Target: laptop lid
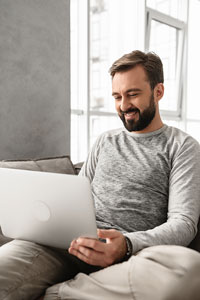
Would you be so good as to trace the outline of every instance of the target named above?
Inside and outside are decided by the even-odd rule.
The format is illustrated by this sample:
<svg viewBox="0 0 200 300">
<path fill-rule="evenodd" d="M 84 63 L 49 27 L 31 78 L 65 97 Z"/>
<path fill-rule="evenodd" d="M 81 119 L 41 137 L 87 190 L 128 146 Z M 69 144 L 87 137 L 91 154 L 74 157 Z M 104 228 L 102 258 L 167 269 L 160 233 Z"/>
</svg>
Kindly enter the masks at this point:
<svg viewBox="0 0 200 300">
<path fill-rule="evenodd" d="M 85 177 L 62 174 L 12 169 L 0 168 L 0 224 L 3 234 L 8 237 L 36 242 L 45 245 L 66 249 L 68 248 L 72 240 L 80 236 L 97 238 L 97 231 L 94 207 L 89 180 Z"/>
</svg>

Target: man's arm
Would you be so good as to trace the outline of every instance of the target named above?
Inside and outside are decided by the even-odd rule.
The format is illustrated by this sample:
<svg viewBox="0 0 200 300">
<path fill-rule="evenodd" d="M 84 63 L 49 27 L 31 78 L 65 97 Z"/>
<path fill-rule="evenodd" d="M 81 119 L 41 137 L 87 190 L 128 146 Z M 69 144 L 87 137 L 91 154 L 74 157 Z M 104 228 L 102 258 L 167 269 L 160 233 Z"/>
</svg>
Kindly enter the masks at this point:
<svg viewBox="0 0 200 300">
<path fill-rule="evenodd" d="M 172 167 L 169 182 L 169 192 L 168 211 L 167 222 L 151 230 L 129 233 L 125 234 L 131 239 L 133 246 L 133 254 L 146 247 L 163 244 L 188 246 L 197 233 L 197 228 L 200 212 L 200 145 L 191 138 L 187 138 L 189 139 L 184 143 L 174 159 L 172 163 Z"/>
<path fill-rule="evenodd" d="M 182 146 L 172 161 L 172 167 L 169 182 L 169 197 L 167 222 L 150 230 L 144 231 L 127 233 L 126 236 L 131 240 L 132 244 L 133 254 L 146 247 L 162 244 L 170 244 L 186 246 L 189 244 L 194 237 L 197 231 L 197 227 L 200 211 L 200 145 L 192 139 L 188 139 Z M 125 240 L 123 235 L 118 232 L 121 239 L 117 240 L 111 239 L 112 243 L 108 247 L 107 243 L 102 246 L 103 251 L 98 251 L 100 241 L 94 243 L 92 247 L 86 241 L 79 240 L 85 244 L 83 245 L 73 242 L 70 250 L 70 253 L 80 257 L 81 251 L 85 252 L 84 248 L 91 248 L 94 252 L 87 251 L 88 257 L 84 258 L 86 263 L 91 254 L 96 262 L 96 257 L 103 253 L 107 257 L 111 255 L 110 262 L 114 263 L 123 258 L 125 252 L 124 250 Z M 88 177 L 88 173 L 91 178 L 94 176 L 95 168 L 90 168 L 96 164 L 98 155 L 94 155 L 96 150 L 98 154 L 98 147 L 95 147 L 85 165 L 83 169 L 83 175 Z M 118 257 L 118 247 L 123 249 L 120 255 Z M 112 244 L 114 247 L 110 253 L 111 247 Z M 79 248 L 81 245 L 83 248 Z"/>
<path fill-rule="evenodd" d="M 97 165 L 100 148 L 100 144 L 102 143 L 103 135 L 102 133 L 97 139 L 88 155 L 88 156 L 82 167 L 80 171 L 79 176 L 82 176 L 87 177 L 91 183 L 94 177 L 96 166 Z"/>
</svg>

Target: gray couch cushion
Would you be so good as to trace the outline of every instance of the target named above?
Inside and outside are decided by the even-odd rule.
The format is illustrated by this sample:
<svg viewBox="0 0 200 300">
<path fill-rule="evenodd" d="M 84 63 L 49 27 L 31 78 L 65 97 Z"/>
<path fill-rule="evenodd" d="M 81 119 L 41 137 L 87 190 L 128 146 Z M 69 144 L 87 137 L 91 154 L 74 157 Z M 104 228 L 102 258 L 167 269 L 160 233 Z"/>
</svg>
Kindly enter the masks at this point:
<svg viewBox="0 0 200 300">
<path fill-rule="evenodd" d="M 40 159 L 22 160 L 14 161 L 0 161 L 0 168 L 10 168 L 28 170 L 39 171 L 50 172 L 68 174 L 76 174 L 75 168 L 74 167 L 69 157 L 70 156 L 63 156 L 61 157 L 48 158 Z M 10 239 L 2 235 L 2 232 L 0 227 L 0 246 L 6 243 L 12 239 Z"/>
<path fill-rule="evenodd" d="M 48 158 L 40 159 L 20 160 L 1 161 L 0 164 L 0 168 L 11 168 L 28 170 L 39 171 L 50 172 L 68 174 L 76 174 L 74 167 L 69 157 L 70 156 L 64 156 L 60 157 Z"/>
</svg>

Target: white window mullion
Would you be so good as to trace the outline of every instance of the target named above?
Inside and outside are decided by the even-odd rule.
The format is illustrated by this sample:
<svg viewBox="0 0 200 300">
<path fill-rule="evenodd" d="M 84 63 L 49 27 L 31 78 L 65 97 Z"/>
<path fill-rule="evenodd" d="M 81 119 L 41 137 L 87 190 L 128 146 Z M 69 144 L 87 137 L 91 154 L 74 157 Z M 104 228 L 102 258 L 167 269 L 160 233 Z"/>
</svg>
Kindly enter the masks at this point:
<svg viewBox="0 0 200 300">
<path fill-rule="evenodd" d="M 86 118 L 87 126 L 87 153 L 89 152 L 90 148 L 90 111 L 91 93 L 91 88 L 90 90 L 91 85 L 90 78 L 91 80 L 90 67 L 90 52 L 91 54 L 90 47 L 90 37 L 91 33 L 90 18 L 90 0 L 87 0 L 87 99 L 87 120 Z"/>
</svg>

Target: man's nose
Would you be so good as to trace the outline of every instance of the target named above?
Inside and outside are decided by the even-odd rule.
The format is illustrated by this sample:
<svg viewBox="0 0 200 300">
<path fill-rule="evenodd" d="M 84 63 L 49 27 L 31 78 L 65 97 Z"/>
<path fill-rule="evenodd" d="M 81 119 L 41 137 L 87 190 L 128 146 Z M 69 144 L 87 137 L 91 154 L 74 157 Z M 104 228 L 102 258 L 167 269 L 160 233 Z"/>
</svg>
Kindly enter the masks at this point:
<svg viewBox="0 0 200 300">
<path fill-rule="evenodd" d="M 120 108 L 122 111 L 126 111 L 131 108 L 131 104 L 129 100 L 128 101 L 127 97 L 122 97 L 121 101 Z"/>
</svg>

